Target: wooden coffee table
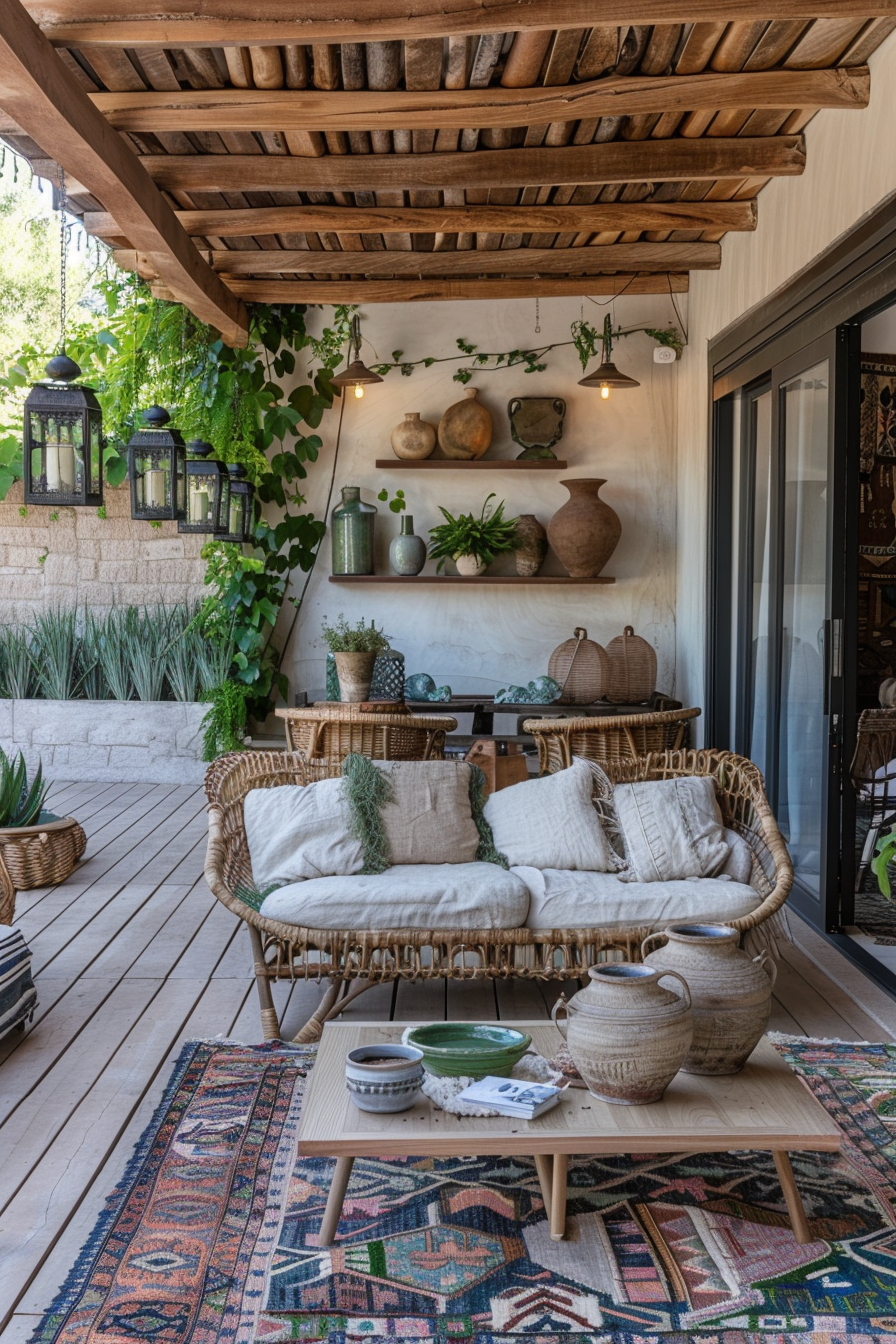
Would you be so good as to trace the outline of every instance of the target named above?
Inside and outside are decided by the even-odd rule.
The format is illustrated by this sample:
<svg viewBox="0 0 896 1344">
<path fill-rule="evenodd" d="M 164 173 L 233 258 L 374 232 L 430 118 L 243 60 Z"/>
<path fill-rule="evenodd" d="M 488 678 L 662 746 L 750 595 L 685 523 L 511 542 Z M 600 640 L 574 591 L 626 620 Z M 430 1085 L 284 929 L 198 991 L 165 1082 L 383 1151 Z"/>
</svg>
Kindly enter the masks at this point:
<svg viewBox="0 0 896 1344">
<path fill-rule="evenodd" d="M 787 1152 L 803 1150 L 838 1152 L 841 1131 L 765 1037 L 739 1074 L 721 1078 L 678 1073 L 660 1102 L 644 1106 L 620 1106 L 601 1102 L 582 1089 L 567 1089 L 558 1106 L 534 1121 L 456 1116 L 438 1109 L 426 1098 L 405 1112 L 381 1115 L 356 1109 L 345 1086 L 344 1067 L 347 1052 L 362 1044 L 398 1042 L 410 1023 L 341 1023 L 326 1024 L 305 1102 L 298 1144 L 299 1155 L 335 1157 L 336 1168 L 319 1234 L 320 1245 L 332 1245 L 355 1158 L 392 1156 L 525 1155 L 534 1158 L 553 1240 L 565 1236 L 568 1155 L 602 1154 L 695 1153 L 744 1149 L 772 1152 L 796 1241 L 804 1243 L 812 1239 Z M 504 1023 L 530 1033 L 534 1048 L 549 1059 L 563 1043 L 554 1025 L 539 1021 Z"/>
</svg>

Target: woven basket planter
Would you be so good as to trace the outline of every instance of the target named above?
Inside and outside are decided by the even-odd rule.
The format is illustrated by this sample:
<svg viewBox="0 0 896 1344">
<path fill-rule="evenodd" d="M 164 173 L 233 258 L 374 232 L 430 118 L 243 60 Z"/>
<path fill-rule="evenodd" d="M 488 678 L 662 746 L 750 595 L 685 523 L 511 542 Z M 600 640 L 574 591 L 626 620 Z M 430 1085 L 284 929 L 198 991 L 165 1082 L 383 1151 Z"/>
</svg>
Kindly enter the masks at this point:
<svg viewBox="0 0 896 1344">
<path fill-rule="evenodd" d="M 26 890 L 55 885 L 65 880 L 71 873 L 86 848 L 86 835 L 77 821 L 70 817 L 31 826 L 14 828 L 0 828 L 0 855 L 16 890 Z"/>
</svg>

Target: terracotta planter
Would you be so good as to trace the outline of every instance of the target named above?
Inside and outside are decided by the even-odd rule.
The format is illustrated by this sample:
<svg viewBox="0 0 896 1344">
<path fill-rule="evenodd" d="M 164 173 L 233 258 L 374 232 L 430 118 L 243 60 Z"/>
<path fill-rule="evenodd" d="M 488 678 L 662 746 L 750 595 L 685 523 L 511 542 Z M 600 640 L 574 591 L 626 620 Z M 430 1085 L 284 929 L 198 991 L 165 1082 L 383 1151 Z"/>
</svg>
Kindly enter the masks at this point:
<svg viewBox="0 0 896 1344">
<path fill-rule="evenodd" d="M 395 426 L 391 433 L 391 443 L 394 453 L 398 458 L 410 460 L 420 460 L 428 458 L 434 450 L 437 435 L 435 426 L 422 420 L 419 412 L 409 412 L 404 415 L 404 420 Z"/>
<path fill-rule="evenodd" d="M 686 1072 L 719 1075 L 739 1072 L 767 1027 L 777 967 L 765 951 L 754 959 L 739 947 L 739 932 L 723 924 L 679 924 L 649 936 L 642 945 L 642 955 L 659 938 L 668 938 L 666 944 L 645 956 L 645 964 L 682 974 L 691 989 L 693 1017 L 693 1040 L 682 1067 Z"/>
<path fill-rule="evenodd" d="M 618 544 L 621 533 L 621 521 L 613 509 L 599 497 L 600 488 L 606 483 L 606 479 L 567 479 L 560 482 L 567 488 L 571 498 L 555 513 L 548 525 L 547 534 L 549 542 L 572 578 L 594 578 L 600 574 Z"/>
<path fill-rule="evenodd" d="M 519 577 L 531 577 L 537 574 L 546 557 L 548 545 L 546 530 L 534 515 L 524 514 L 519 517 L 517 525 L 518 544 L 514 552 L 516 570 Z"/>
<path fill-rule="evenodd" d="M 477 388 L 466 388 L 465 398 L 449 407 L 442 416 L 438 428 L 438 443 L 447 457 L 458 460 L 467 460 L 481 457 L 490 446 L 493 430 L 491 416 L 487 409 L 477 402 Z"/>
<path fill-rule="evenodd" d="M 343 702 L 358 703 L 369 699 L 376 656 L 376 652 L 335 652 L 334 656 L 340 688 L 340 698 Z"/>
<path fill-rule="evenodd" d="M 459 576 L 477 577 L 483 574 L 487 567 L 486 563 L 480 560 L 476 555 L 455 555 L 454 560 Z"/>
<path fill-rule="evenodd" d="M 647 1104 L 658 1100 L 681 1066 L 691 1043 L 692 1025 L 689 989 L 680 974 L 628 962 L 605 963 L 589 969 L 590 984 L 567 1003 L 561 998 L 553 1007 L 552 1018 L 567 1041 L 571 1057 L 592 1095 L 607 1102 L 632 1105 Z M 663 977 L 673 977 L 683 988 L 683 996 L 659 984 Z M 567 1014 L 566 1020 L 557 1020 L 561 1010 Z"/>
</svg>

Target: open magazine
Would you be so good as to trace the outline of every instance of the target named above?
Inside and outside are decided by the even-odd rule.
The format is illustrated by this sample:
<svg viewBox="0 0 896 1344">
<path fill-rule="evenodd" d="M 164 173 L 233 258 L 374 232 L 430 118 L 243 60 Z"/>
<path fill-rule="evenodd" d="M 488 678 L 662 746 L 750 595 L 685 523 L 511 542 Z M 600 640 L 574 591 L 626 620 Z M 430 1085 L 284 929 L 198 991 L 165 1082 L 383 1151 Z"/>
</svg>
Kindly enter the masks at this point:
<svg viewBox="0 0 896 1344">
<path fill-rule="evenodd" d="M 459 1094 L 458 1100 L 467 1101 L 494 1110 L 503 1115 L 531 1119 L 535 1118 L 557 1105 L 562 1089 L 551 1085 L 494 1076 L 488 1076 L 472 1083 Z"/>
</svg>

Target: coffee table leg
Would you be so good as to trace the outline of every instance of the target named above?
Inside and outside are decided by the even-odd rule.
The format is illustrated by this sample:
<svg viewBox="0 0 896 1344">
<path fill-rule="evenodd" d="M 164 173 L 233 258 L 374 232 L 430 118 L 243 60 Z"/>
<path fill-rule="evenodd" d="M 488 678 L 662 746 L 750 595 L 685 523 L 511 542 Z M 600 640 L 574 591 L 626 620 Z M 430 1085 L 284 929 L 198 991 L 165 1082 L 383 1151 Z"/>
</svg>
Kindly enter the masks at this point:
<svg viewBox="0 0 896 1344">
<path fill-rule="evenodd" d="M 548 1220 L 551 1216 L 552 1194 L 552 1160 L 550 1155 L 538 1154 L 534 1158 L 542 1196 Z"/>
<path fill-rule="evenodd" d="M 795 1181 L 789 1157 L 786 1152 L 776 1150 L 773 1155 L 777 1171 L 787 1207 L 794 1237 L 798 1243 L 805 1244 L 814 1240 L 810 1232 L 802 1199 Z"/>
<path fill-rule="evenodd" d="M 549 1216 L 550 1222 L 550 1235 L 552 1240 L 561 1240 L 565 1237 L 566 1229 L 567 1175 L 568 1158 L 566 1154 L 553 1154 L 553 1170 L 551 1204 Z"/>
<path fill-rule="evenodd" d="M 345 1195 L 353 1167 L 354 1156 L 341 1156 L 336 1159 L 336 1165 L 330 1188 L 324 1215 L 320 1227 L 318 1241 L 321 1246 L 330 1246 L 334 1240 L 341 1214 Z"/>
</svg>

